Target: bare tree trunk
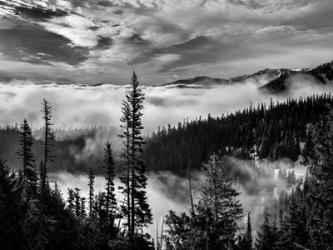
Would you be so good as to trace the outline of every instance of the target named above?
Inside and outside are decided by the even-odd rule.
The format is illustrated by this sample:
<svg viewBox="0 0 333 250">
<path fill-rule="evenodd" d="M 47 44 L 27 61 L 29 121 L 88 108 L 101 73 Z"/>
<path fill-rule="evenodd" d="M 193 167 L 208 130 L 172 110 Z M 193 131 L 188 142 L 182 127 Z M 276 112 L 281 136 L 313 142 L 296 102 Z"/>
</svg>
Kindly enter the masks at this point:
<svg viewBox="0 0 333 250">
<path fill-rule="evenodd" d="M 188 174 L 189 191 L 190 199 L 192 212 L 194 215 L 194 204 L 192 192 L 191 179 L 190 170 L 189 172 L 189 168 L 188 166 L 187 173 L 188 171 L 187 176 Z"/>
<path fill-rule="evenodd" d="M 154 249 L 159 250 L 159 243 L 158 234 L 159 236 L 158 227 L 158 219 L 155 221 L 157 221 L 156 232 L 156 248 Z"/>
<path fill-rule="evenodd" d="M 132 171 L 131 178 L 132 176 L 131 181 L 131 234 L 132 242 L 131 240 L 132 250 L 134 250 L 134 244 L 135 226 L 135 198 L 134 194 L 135 186 L 135 177 L 134 164 L 132 164 L 132 166 L 131 173 Z"/>
<path fill-rule="evenodd" d="M 131 226 L 131 210 L 130 193 L 130 167 L 128 164 L 127 175 L 127 206 L 128 212 L 127 216 L 128 226 L 128 232 L 130 244 L 132 244 Z M 131 245 L 130 248 L 131 250 Z"/>
<path fill-rule="evenodd" d="M 162 250 L 163 247 L 163 237 L 164 223 L 164 216 L 162 219 L 161 233 L 160 244 Z"/>
</svg>

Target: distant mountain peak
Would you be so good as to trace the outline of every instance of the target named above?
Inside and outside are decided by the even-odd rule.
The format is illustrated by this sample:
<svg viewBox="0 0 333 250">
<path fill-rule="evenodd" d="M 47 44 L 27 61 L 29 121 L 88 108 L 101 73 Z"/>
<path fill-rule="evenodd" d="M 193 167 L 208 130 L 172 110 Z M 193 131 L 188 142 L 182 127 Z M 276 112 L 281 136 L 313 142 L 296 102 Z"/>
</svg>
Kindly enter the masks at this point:
<svg viewBox="0 0 333 250">
<path fill-rule="evenodd" d="M 202 87 L 208 87 L 218 85 L 225 85 L 229 84 L 242 83 L 251 80 L 258 83 L 258 87 L 272 80 L 278 78 L 282 74 L 292 71 L 288 69 L 272 69 L 266 68 L 266 69 L 256 72 L 252 74 L 247 74 L 236 77 L 230 78 L 231 79 L 216 78 L 205 76 L 199 76 L 183 79 L 181 79 L 161 85 L 154 85 L 157 86 L 174 86 L 179 88 Z"/>
<path fill-rule="evenodd" d="M 196 77 L 184 79 L 180 79 L 173 82 L 171 82 L 161 85 L 164 86 L 169 86 L 174 85 L 178 87 L 185 87 L 191 85 L 195 85 L 199 84 L 205 86 L 209 86 L 213 85 L 224 84 L 228 83 L 228 80 L 218 78 L 214 78 L 206 76 L 196 76 Z"/>
<path fill-rule="evenodd" d="M 285 92 L 288 88 L 290 83 L 288 83 L 288 80 L 293 76 L 297 75 L 310 76 L 320 84 L 331 84 L 333 80 L 333 61 L 328 63 L 323 64 L 311 69 L 292 70 L 283 72 L 280 76 L 273 80 L 260 87 L 261 90 L 271 93 L 281 93 Z"/>
<path fill-rule="evenodd" d="M 247 74 L 236 77 L 230 78 L 231 79 L 214 78 L 206 76 L 199 76 L 185 79 L 181 79 L 158 86 L 167 86 L 181 88 L 205 88 L 215 86 L 240 83 L 251 82 L 257 85 L 260 90 L 265 91 L 271 93 L 282 93 L 288 89 L 288 79 L 292 76 L 299 74 L 301 74 L 313 77 L 318 83 L 325 84 L 330 84 L 333 80 L 333 61 L 318 66 L 311 69 L 306 68 L 294 69 L 288 69 L 284 68 L 276 69 L 266 68 L 252 74 Z"/>
</svg>

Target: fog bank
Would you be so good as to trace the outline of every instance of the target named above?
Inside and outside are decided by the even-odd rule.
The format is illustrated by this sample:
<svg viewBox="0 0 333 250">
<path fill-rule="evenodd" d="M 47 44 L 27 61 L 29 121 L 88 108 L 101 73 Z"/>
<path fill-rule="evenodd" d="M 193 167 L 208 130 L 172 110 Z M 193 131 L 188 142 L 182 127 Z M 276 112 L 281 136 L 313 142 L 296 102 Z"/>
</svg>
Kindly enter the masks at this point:
<svg viewBox="0 0 333 250">
<path fill-rule="evenodd" d="M 240 160 L 232 157 L 226 157 L 223 161 L 223 166 L 228 169 L 235 182 L 236 189 L 240 191 L 239 199 L 244 210 L 244 215 L 251 211 L 252 222 L 254 231 L 258 230 L 262 221 L 262 215 L 264 207 L 270 205 L 276 199 L 281 191 L 290 191 L 292 187 L 285 180 L 277 178 L 275 172 L 281 170 L 294 171 L 297 178 L 303 178 L 307 169 L 298 162 L 294 163 L 284 159 L 273 162 L 267 162 L 263 161 L 259 162 L 247 161 Z M 188 179 L 177 176 L 169 172 L 160 172 L 158 173 L 149 173 L 147 191 L 148 201 L 152 210 L 154 223 L 148 227 L 149 233 L 154 236 L 156 232 L 156 222 L 158 221 L 160 227 L 164 216 L 167 215 L 169 210 L 173 210 L 178 213 L 190 211 L 190 204 Z M 64 196 L 67 197 L 67 188 L 80 188 L 83 196 L 88 197 L 89 189 L 87 175 L 74 175 L 63 172 L 55 173 L 50 176 L 50 180 L 56 180 Z M 203 176 L 199 171 L 191 174 L 192 194 L 196 202 L 200 197 L 201 186 L 203 183 Z M 100 176 L 96 176 L 95 183 L 95 193 L 103 191 L 104 187 L 104 178 Z M 123 197 L 117 188 L 117 194 L 118 204 L 122 203 Z M 118 187 L 120 184 L 118 178 L 114 183 Z M 244 225 L 240 223 L 241 230 Z"/>
<path fill-rule="evenodd" d="M 98 126 L 108 127 L 114 129 L 114 133 L 119 130 L 121 111 L 121 103 L 129 86 L 108 85 L 90 86 L 46 84 L 38 85 L 28 81 L 13 81 L 9 83 L 0 83 L 0 125 L 11 125 L 22 122 L 25 117 L 35 130 L 43 126 L 41 115 L 41 104 L 43 97 L 49 101 L 53 109 L 53 120 L 56 128 L 63 130 L 68 130 Z M 181 88 L 174 86 L 142 86 L 147 98 L 144 103 L 143 122 L 146 134 L 150 133 L 159 126 L 170 124 L 177 124 L 185 119 L 205 118 L 208 114 L 217 115 L 227 113 L 262 102 L 277 101 L 282 101 L 290 97 L 306 96 L 331 91 L 331 85 L 318 85 L 313 78 L 299 76 L 290 78 L 289 91 L 284 95 L 268 95 L 258 90 L 259 82 L 254 80 L 228 85 L 221 85 L 206 87 L 191 87 Z M 58 133 L 59 138 L 66 133 Z"/>
</svg>

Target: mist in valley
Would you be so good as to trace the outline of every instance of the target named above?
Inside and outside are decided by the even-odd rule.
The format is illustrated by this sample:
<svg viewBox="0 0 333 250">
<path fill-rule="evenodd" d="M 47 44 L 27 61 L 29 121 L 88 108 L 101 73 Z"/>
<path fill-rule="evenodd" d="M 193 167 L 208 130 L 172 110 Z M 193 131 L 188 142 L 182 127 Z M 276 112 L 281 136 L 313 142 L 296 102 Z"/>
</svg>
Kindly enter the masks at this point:
<svg viewBox="0 0 333 250">
<path fill-rule="evenodd" d="M 40 114 L 40 103 L 45 96 L 52 105 L 54 128 L 56 143 L 60 145 L 55 163 L 51 164 L 48 180 L 54 188 L 56 182 L 65 200 L 70 199 L 69 190 L 79 188 L 80 199 L 89 200 L 89 170 L 91 169 L 96 173 L 94 190 L 97 195 L 105 190 L 106 181 L 103 175 L 103 155 L 106 143 L 111 142 L 116 164 L 115 192 L 118 209 L 125 203 L 125 197 L 119 188 L 122 184 L 119 179 L 123 166 L 120 154 L 124 147 L 123 141 L 119 136 L 121 132 L 120 123 L 122 101 L 130 86 L 105 85 L 97 86 L 61 85 L 53 84 L 37 85 L 30 82 L 12 82 L 11 85 L 0 84 L 0 99 L 1 125 L 15 126 L 21 122 L 22 117 L 26 117 L 32 127 L 34 139 L 40 144 L 35 148 L 37 160 L 42 156 L 38 152 L 42 145 L 44 133 L 42 120 Z M 206 86 L 194 86 L 180 87 L 171 85 L 161 86 L 142 86 L 145 96 L 143 115 L 144 138 L 147 139 L 162 127 L 175 126 L 179 123 L 185 124 L 192 120 L 205 120 L 208 115 L 211 117 L 226 116 L 244 108 L 254 108 L 263 103 L 268 106 L 287 101 L 291 98 L 307 97 L 331 92 L 332 85 L 321 85 L 313 78 L 299 74 L 288 79 L 286 92 L 273 95 L 258 88 L 260 84 L 258 79 L 234 84 Z M 307 169 L 301 155 L 296 162 L 286 158 L 271 160 L 259 158 L 255 153 L 247 160 L 231 155 L 221 157 L 222 165 L 232 180 L 233 188 L 240 193 L 237 197 L 243 210 L 242 218 L 237 222 L 240 237 L 246 233 L 248 220 L 246 215 L 251 214 L 252 228 L 252 237 L 256 237 L 265 222 L 265 210 L 275 217 L 278 213 L 280 198 L 283 193 L 290 195 L 305 179 Z M 191 197 L 195 205 L 202 201 L 205 178 L 199 169 L 193 169 L 189 166 L 186 176 L 181 176 L 172 171 L 151 171 L 147 173 L 147 201 L 151 209 L 153 220 L 144 230 L 157 242 L 168 235 L 168 228 L 165 221 L 171 209 L 177 216 L 185 212 L 190 217 L 192 209 Z M 12 157 L 9 161 L 13 169 L 20 169 L 20 162 Z M 124 222 L 124 218 L 117 218 L 116 223 L 120 225 Z M 300 140 L 297 146 L 303 149 L 305 142 Z M 254 152 L 260 145 L 254 145 Z"/>
<path fill-rule="evenodd" d="M 120 130 L 121 103 L 129 86 L 105 85 L 95 86 L 61 85 L 53 84 L 37 85 L 31 82 L 14 81 L 9 84 L 5 83 L 0 84 L 0 100 L 1 124 L 11 125 L 20 123 L 21 117 L 26 117 L 32 126 L 35 138 L 39 139 L 43 137 L 42 122 L 39 111 L 41 101 L 44 97 L 52 103 L 55 128 L 55 136 L 58 141 L 83 137 L 84 145 L 80 150 L 76 145 L 69 146 L 69 151 L 77 163 L 79 168 L 81 163 L 87 161 L 92 157 L 102 159 L 104 146 L 107 142 L 111 142 L 117 160 L 122 146 L 119 136 Z M 282 102 L 290 98 L 312 96 L 314 92 L 319 94 L 331 91 L 332 87 L 328 85 L 320 85 L 312 78 L 300 76 L 290 78 L 288 92 L 280 95 L 271 95 L 257 89 L 265 79 L 250 80 L 230 85 L 222 85 L 179 88 L 175 86 L 142 86 L 146 96 L 143 120 L 145 135 L 150 135 L 160 126 L 174 125 L 185 120 L 200 119 L 205 119 L 207 115 L 218 116 L 228 114 L 251 105 L 255 107 L 258 103 Z M 296 171 L 298 179 L 305 176 L 304 166 L 299 162 L 294 163 L 285 159 L 273 162 L 264 162 L 246 161 L 235 158 L 228 158 L 227 163 L 232 176 L 236 175 L 242 179 L 235 179 L 236 188 L 241 192 L 239 197 L 245 213 L 251 212 L 253 219 L 253 226 L 256 231 L 262 222 L 263 208 L 278 198 L 278 192 L 292 189 L 285 181 L 276 177 L 276 173 L 279 169 Z M 149 228 L 150 235 L 155 235 L 157 220 L 161 228 L 162 218 L 171 210 L 178 212 L 189 211 L 190 205 L 188 178 L 181 177 L 169 172 L 149 172 L 148 177 L 148 200 L 151 205 L 154 218 L 154 222 Z M 65 166 L 54 169 L 50 176 L 50 180 L 55 181 L 59 184 L 63 195 L 67 198 L 67 188 L 79 187 L 83 196 L 88 197 L 88 168 L 72 169 L 69 173 Z M 194 199 L 199 199 L 203 180 L 200 171 L 196 170 L 190 174 Z M 100 192 L 105 188 L 103 177 L 97 175 L 95 190 Z M 97 160 L 97 166 L 90 166 L 98 172 L 102 171 L 102 162 Z M 118 190 L 117 199 L 121 203 L 123 199 Z M 120 184 L 117 179 L 116 186 Z"/>
<path fill-rule="evenodd" d="M 227 169 L 234 181 L 235 188 L 240 192 L 239 199 L 244 210 L 244 217 L 239 224 L 241 231 L 245 233 L 246 227 L 246 215 L 250 211 L 254 234 L 259 230 L 263 220 L 263 216 L 264 208 L 273 206 L 274 202 L 276 203 L 279 197 L 279 193 L 284 192 L 290 193 L 293 188 L 295 188 L 296 183 L 288 183 L 287 179 L 283 179 L 278 176 L 280 171 L 287 173 L 295 172 L 297 182 L 305 179 L 307 168 L 300 161 L 294 162 L 287 159 L 282 159 L 277 161 L 271 162 L 264 160 L 256 160 L 246 161 L 231 157 L 225 157 L 223 160 Z M 190 213 L 191 207 L 189 183 L 189 178 L 191 182 L 192 194 L 195 203 L 199 200 L 204 182 L 204 178 L 200 171 L 196 170 L 191 173 L 188 177 L 181 177 L 172 173 L 167 171 L 153 172 L 148 172 L 148 183 L 147 190 L 148 200 L 151 207 L 154 221 L 146 230 L 156 239 L 156 230 L 161 234 L 166 234 L 167 230 L 166 224 L 164 226 L 165 232 L 161 233 L 163 220 L 170 210 L 172 210 L 179 214 L 183 212 Z M 51 182 L 56 181 L 62 193 L 67 200 L 68 196 L 68 188 L 79 188 L 82 196 L 89 197 L 88 175 L 78 174 L 72 174 L 64 172 L 51 173 L 49 177 Z M 95 189 L 96 193 L 101 192 L 105 189 L 105 180 L 103 176 L 96 176 L 95 183 Z M 123 204 L 124 200 L 124 195 L 116 188 L 116 193 L 118 204 Z M 120 181 L 116 177 L 115 186 L 120 187 Z"/>
</svg>

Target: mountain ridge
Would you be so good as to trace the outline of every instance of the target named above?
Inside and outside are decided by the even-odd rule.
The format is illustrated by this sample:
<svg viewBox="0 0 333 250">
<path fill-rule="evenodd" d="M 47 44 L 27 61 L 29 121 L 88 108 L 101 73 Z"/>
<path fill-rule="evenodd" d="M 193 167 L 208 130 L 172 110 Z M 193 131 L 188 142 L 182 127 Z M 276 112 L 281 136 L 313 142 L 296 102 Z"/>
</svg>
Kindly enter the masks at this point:
<svg viewBox="0 0 333 250">
<path fill-rule="evenodd" d="M 256 72 L 251 74 L 247 74 L 236 77 L 230 78 L 231 79 L 214 78 L 207 76 L 198 76 L 190 78 L 176 80 L 176 81 L 154 86 L 174 86 L 180 88 L 203 87 L 209 87 L 214 86 L 240 83 L 244 83 L 248 81 L 252 81 L 257 82 L 258 89 L 271 93 L 281 93 L 285 91 L 288 87 L 287 81 L 289 77 L 294 76 L 298 74 L 309 75 L 313 77 L 316 81 L 322 84 L 329 84 L 333 79 L 333 61 L 325 63 L 310 69 L 304 68 L 298 70 L 294 69 L 285 69 L 287 68 L 273 69 L 267 68 Z"/>
</svg>

